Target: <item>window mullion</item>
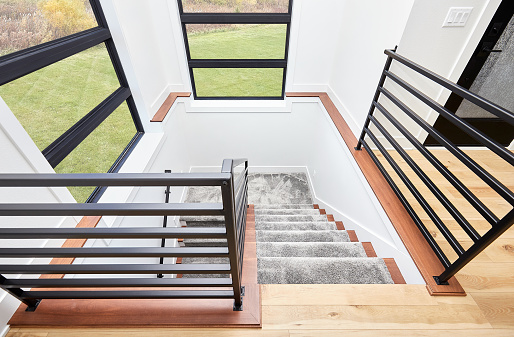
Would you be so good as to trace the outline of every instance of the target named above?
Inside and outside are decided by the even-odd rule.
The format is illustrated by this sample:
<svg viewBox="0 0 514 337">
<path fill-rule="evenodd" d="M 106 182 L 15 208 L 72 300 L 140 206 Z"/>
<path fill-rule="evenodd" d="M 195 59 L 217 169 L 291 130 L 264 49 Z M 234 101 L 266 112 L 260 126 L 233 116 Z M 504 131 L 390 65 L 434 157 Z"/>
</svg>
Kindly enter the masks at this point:
<svg viewBox="0 0 514 337">
<path fill-rule="evenodd" d="M 116 109 L 120 105 L 131 96 L 130 89 L 121 87 L 112 94 L 92 110 L 45 149 L 41 151 L 52 167 L 55 167 L 70 153 Z"/>
</svg>

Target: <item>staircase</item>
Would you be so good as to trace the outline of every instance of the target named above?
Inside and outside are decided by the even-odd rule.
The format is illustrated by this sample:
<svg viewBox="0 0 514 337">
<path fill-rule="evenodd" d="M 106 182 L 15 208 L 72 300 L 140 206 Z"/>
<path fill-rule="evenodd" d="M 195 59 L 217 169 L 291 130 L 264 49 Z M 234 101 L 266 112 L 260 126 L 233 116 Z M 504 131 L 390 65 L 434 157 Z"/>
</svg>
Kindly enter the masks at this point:
<svg viewBox="0 0 514 337">
<path fill-rule="evenodd" d="M 255 205 L 256 233 L 258 265 L 258 283 L 263 284 L 389 284 L 394 283 L 383 259 L 376 257 L 368 257 L 362 242 L 352 242 L 349 233 L 345 230 L 339 230 L 335 222 L 329 221 L 327 216 L 320 214 L 320 209 L 314 209 L 312 204 L 282 205 Z"/>
<path fill-rule="evenodd" d="M 375 256 L 371 243 L 359 243 L 354 232 L 345 230 L 341 222 L 335 222 L 332 216 L 327 216 L 323 210 L 315 209 L 305 175 L 296 174 L 249 174 L 249 202 L 255 205 L 255 220 L 258 266 L 258 283 L 263 284 L 390 284 L 394 283 L 385 260 Z M 219 202 L 221 198 L 217 190 L 207 187 L 191 187 L 185 202 Z M 223 217 L 182 217 L 183 224 L 189 227 L 223 227 Z M 227 247 L 226 239 L 184 239 L 181 245 L 188 247 Z M 227 258 L 184 258 L 178 263 L 229 263 Z M 228 275 L 200 275 L 189 274 L 182 277 L 228 277 Z"/>
</svg>

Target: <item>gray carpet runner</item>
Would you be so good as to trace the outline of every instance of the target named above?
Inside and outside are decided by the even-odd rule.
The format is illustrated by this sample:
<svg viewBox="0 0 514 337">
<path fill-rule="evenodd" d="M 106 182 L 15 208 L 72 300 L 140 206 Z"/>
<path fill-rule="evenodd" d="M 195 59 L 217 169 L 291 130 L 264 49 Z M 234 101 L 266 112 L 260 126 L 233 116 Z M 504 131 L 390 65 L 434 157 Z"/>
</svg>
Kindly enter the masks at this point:
<svg viewBox="0 0 514 337">
<path fill-rule="evenodd" d="M 351 242 L 347 232 L 339 230 L 334 222 L 329 222 L 326 215 L 320 215 L 319 210 L 300 205 L 295 210 L 294 205 L 289 205 L 285 208 L 280 208 L 286 205 L 279 205 L 269 209 L 256 205 L 256 234 L 258 265 L 258 282 L 262 284 L 389 284 L 393 282 L 383 259 L 368 257 L 361 243 L 357 242 Z"/>
<path fill-rule="evenodd" d="M 348 233 L 342 230 L 338 230 L 334 222 L 329 222 L 326 216 L 320 214 L 319 210 L 313 209 L 311 194 L 304 174 L 296 173 L 292 174 L 249 174 L 249 203 L 255 205 L 255 219 L 258 266 L 258 282 L 262 284 L 361 284 L 394 283 L 382 258 L 368 258 L 361 243 L 351 242 Z M 221 197 L 219 189 L 207 187 L 190 187 L 185 202 L 221 202 Z M 224 227 L 223 217 L 190 217 L 180 217 L 188 227 Z M 182 245 L 189 247 L 227 247 L 226 239 L 184 239 Z M 183 258 L 181 263 L 229 263 L 228 258 Z M 184 274 L 183 277 L 230 277 L 227 275 L 204 275 Z"/>
</svg>

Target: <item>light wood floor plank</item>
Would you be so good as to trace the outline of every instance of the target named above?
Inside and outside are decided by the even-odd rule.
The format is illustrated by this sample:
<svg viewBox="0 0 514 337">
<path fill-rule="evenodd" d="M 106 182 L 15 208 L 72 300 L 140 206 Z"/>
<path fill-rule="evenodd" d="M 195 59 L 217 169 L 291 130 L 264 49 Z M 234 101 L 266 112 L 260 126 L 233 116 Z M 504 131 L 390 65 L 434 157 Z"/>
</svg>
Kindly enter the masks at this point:
<svg viewBox="0 0 514 337">
<path fill-rule="evenodd" d="M 365 305 L 345 306 L 263 306 L 263 327 L 267 329 L 336 329 L 340 330 L 367 329 L 478 329 L 491 328 L 490 324 L 477 305 L 453 305 L 441 304 L 437 306 L 369 306 Z"/>
<path fill-rule="evenodd" d="M 513 332 L 509 330 L 491 329 L 475 329 L 471 330 L 291 330 L 290 335 L 292 337 L 317 337 L 321 336 L 340 337 L 378 337 L 376 336 L 385 337 L 439 337 L 443 336 L 460 337 L 502 337 L 513 336 Z"/>
<path fill-rule="evenodd" d="M 471 295 L 475 300 L 479 307 L 485 315 L 487 319 L 494 328 L 505 329 L 514 329 L 514 293 L 503 293 L 499 294 L 493 293 L 473 293 Z"/>
<path fill-rule="evenodd" d="M 266 306 L 277 305 L 289 306 L 296 305 L 302 306 L 311 305 L 406 305 L 438 305 L 438 298 L 429 295 L 426 289 L 425 285 L 334 285 L 319 284 L 315 285 L 262 285 L 262 305 Z"/>
<path fill-rule="evenodd" d="M 457 274 L 458 279 L 468 292 L 499 292 L 514 293 L 514 262 L 510 263 L 492 263 L 472 262 Z"/>
</svg>

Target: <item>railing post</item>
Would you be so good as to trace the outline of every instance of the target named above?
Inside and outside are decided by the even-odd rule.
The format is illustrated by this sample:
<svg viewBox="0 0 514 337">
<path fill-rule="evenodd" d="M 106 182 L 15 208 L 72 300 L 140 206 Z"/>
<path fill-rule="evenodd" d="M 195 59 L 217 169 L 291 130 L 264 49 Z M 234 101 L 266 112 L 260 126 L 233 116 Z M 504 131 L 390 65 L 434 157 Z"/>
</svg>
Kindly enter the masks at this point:
<svg viewBox="0 0 514 337">
<path fill-rule="evenodd" d="M 222 183 L 221 189 L 226 230 L 230 264 L 230 268 L 232 277 L 232 283 L 234 295 L 234 311 L 242 311 L 243 306 L 242 301 L 242 292 L 241 277 L 239 261 L 239 249 L 238 244 L 236 223 L 234 193 L 234 183 L 231 160 L 230 163 L 230 178 Z M 223 169 L 224 174 L 229 172 L 225 172 L 228 167 L 224 162 Z"/>
<path fill-rule="evenodd" d="M 477 242 L 462 255 L 449 267 L 439 276 L 435 276 L 434 278 L 438 284 L 444 284 L 452 277 L 486 248 L 514 224 L 514 208 L 506 215 Z"/>
<path fill-rule="evenodd" d="M 26 311 L 32 312 L 35 311 L 39 304 L 40 304 L 41 300 L 37 299 L 26 299 L 22 298 L 22 296 L 23 290 L 19 288 L 10 288 L 0 287 L 4 290 L 23 303 L 27 305 Z M 7 280 L 6 278 L 1 275 L 0 276 L 0 286 L 4 284 Z"/>
<path fill-rule="evenodd" d="M 379 88 L 383 87 L 384 84 L 387 76 L 386 75 L 386 71 L 388 71 L 392 62 L 392 57 L 388 56 L 379 82 L 369 111 L 362 131 L 358 141 L 358 143 L 355 149 L 360 151 L 362 147 L 362 141 L 363 141 L 366 134 L 365 130 L 369 127 L 370 122 L 370 118 L 369 118 L 373 113 L 375 109 L 375 107 L 374 103 L 378 101 L 380 94 Z M 396 51 L 396 46 L 394 50 Z"/>
</svg>

